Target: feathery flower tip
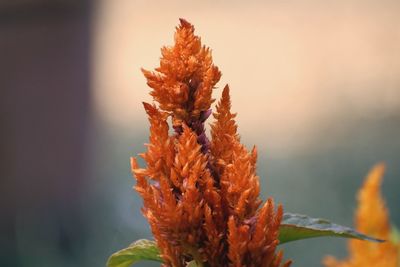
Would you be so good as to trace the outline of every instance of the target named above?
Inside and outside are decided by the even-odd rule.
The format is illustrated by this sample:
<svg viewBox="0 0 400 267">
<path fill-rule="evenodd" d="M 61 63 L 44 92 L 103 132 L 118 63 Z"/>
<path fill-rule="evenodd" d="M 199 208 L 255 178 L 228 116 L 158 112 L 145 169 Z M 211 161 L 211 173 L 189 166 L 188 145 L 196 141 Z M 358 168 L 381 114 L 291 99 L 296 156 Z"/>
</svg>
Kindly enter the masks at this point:
<svg viewBox="0 0 400 267">
<path fill-rule="evenodd" d="M 182 18 L 179 18 L 179 20 L 181 24 L 182 27 L 185 27 L 190 28 L 188 27 L 193 27 L 189 22 Z"/>
</svg>

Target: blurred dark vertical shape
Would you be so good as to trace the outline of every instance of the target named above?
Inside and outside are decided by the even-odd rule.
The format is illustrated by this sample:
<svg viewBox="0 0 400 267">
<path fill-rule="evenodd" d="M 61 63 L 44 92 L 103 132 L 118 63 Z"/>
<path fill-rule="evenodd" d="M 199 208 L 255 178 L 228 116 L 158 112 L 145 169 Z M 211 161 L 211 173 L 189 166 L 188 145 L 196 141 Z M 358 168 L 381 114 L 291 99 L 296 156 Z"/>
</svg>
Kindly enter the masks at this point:
<svg viewBox="0 0 400 267">
<path fill-rule="evenodd" d="M 82 212 L 80 206 L 82 200 L 81 189 L 85 158 L 85 143 L 89 112 L 89 75 L 90 17 L 91 3 L 87 0 L 69 0 L 25 1 L 0 1 L 0 173 L 1 206 L 0 223 L 0 266 L 40 266 L 40 262 L 44 263 L 49 255 L 67 260 L 74 265 L 79 259 L 79 249 L 83 244 L 85 237 Z"/>
</svg>

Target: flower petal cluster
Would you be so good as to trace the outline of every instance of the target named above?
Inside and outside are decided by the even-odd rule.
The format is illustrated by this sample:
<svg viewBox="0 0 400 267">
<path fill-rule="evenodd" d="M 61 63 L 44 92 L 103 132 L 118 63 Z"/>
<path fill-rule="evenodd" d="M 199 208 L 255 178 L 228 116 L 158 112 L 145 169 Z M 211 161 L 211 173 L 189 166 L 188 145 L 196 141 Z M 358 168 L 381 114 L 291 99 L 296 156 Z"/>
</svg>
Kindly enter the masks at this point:
<svg viewBox="0 0 400 267">
<path fill-rule="evenodd" d="M 228 85 L 224 88 L 221 99 L 216 106 L 215 120 L 211 126 L 211 140 L 206 136 L 204 124 L 211 113 L 212 91 L 222 75 L 213 63 L 210 49 L 202 45 L 199 37 L 194 34 L 194 27 L 182 18 L 175 34 L 175 44 L 171 47 L 162 47 L 160 65 L 154 72 L 142 70 L 152 91 L 150 93 L 157 104 L 144 103 L 144 107 L 149 118 L 150 126 L 150 136 L 146 152 L 140 155 L 146 163 L 146 168 L 140 168 L 135 157 L 131 161 L 132 170 L 137 182 L 135 188 L 142 198 L 144 205 L 142 211 L 149 222 L 153 234 L 159 247 L 166 266 L 182 267 L 194 259 L 200 266 L 241 266 L 267 267 L 290 266 L 290 261 L 283 264 L 282 253 L 277 251 L 279 229 L 283 212 L 282 205 L 276 208 L 271 197 L 261 206 L 259 179 L 256 173 L 257 150 L 254 148 L 249 152 L 240 142 L 234 115 L 230 110 L 231 104 Z M 170 132 L 170 118 L 174 129 Z"/>
<path fill-rule="evenodd" d="M 357 230 L 367 234 L 387 241 L 383 243 L 376 243 L 354 240 L 349 241 L 349 255 L 347 259 L 340 261 L 331 256 L 326 257 L 324 260 L 325 267 L 363 267 L 367 266 L 382 267 L 397 267 L 400 263 L 400 244 L 396 244 L 390 240 L 390 232 L 391 230 L 389 218 L 389 213 L 384 200 L 380 192 L 381 183 L 383 178 L 385 168 L 384 164 L 377 164 L 372 169 L 367 176 L 363 185 L 358 194 L 358 208 L 355 215 L 355 224 Z"/>
</svg>

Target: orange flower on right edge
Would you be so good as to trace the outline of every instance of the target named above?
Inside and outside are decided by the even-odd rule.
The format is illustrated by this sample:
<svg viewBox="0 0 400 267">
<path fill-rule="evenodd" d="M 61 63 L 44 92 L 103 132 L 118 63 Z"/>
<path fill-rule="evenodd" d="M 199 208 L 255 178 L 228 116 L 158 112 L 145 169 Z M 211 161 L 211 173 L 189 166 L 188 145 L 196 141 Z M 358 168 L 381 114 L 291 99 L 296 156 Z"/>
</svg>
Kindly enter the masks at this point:
<svg viewBox="0 0 400 267">
<path fill-rule="evenodd" d="M 349 255 L 347 259 L 340 261 L 331 256 L 326 256 L 323 262 L 326 267 L 364 267 L 368 266 L 379 267 L 398 267 L 400 263 L 400 244 L 391 241 L 391 227 L 389 219 L 389 212 L 380 191 L 380 187 L 385 169 L 385 165 L 381 163 L 374 166 L 367 176 L 365 181 L 358 194 L 358 208 L 355 217 L 355 225 L 357 230 L 367 234 L 387 241 L 383 243 L 376 243 L 354 240 L 349 241 Z"/>
</svg>

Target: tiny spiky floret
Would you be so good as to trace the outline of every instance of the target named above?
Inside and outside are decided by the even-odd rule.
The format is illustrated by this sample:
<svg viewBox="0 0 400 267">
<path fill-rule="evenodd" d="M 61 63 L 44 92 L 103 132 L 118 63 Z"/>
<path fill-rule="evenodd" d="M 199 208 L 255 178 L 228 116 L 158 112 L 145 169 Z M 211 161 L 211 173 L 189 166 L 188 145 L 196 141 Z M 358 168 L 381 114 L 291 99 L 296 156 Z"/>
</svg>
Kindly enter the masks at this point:
<svg viewBox="0 0 400 267">
<path fill-rule="evenodd" d="M 144 204 L 142 211 L 149 222 L 152 232 L 161 251 L 165 266 L 182 267 L 194 259 L 200 266 L 270 267 L 289 266 L 291 261 L 282 264 L 282 253 L 277 251 L 279 229 L 283 212 L 282 205 L 275 209 L 272 198 L 260 207 L 262 202 L 259 196 L 259 178 L 256 173 L 257 150 L 253 148 L 250 152 L 240 142 L 234 115 L 230 110 L 231 104 L 228 85 L 224 88 L 221 99 L 217 105 L 214 115 L 215 121 L 211 127 L 211 142 L 205 134 L 204 123 L 211 113 L 212 91 L 222 75 L 213 63 L 210 49 L 201 45 L 200 38 L 194 35 L 194 27 L 182 18 L 176 30 L 174 46 L 162 48 L 162 56 L 159 67 L 153 72 L 142 70 L 152 91 L 150 93 L 158 105 L 144 103 L 144 107 L 149 118 L 150 126 L 150 137 L 146 152 L 140 155 L 146 163 L 146 168 L 140 168 L 135 158 L 131 160 L 132 171 L 137 181 L 135 188 L 142 197 Z M 172 118 L 174 133 L 170 135 L 168 118 Z"/>
<path fill-rule="evenodd" d="M 389 213 L 384 200 L 380 192 L 380 188 L 384 173 L 385 168 L 384 164 L 377 164 L 371 170 L 367 176 L 363 185 L 358 194 L 358 208 L 355 215 L 355 225 L 357 230 L 367 234 L 387 241 L 383 243 L 373 243 L 357 240 L 349 240 L 349 255 L 347 259 L 340 261 L 331 256 L 326 257 L 323 264 L 327 267 L 363 267 L 367 266 L 380 267 L 398 267 L 400 262 L 400 244 L 393 243 L 390 239 L 390 228 Z"/>
</svg>

